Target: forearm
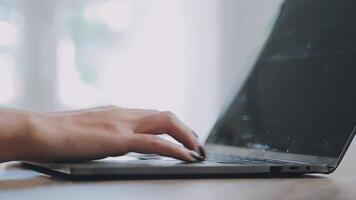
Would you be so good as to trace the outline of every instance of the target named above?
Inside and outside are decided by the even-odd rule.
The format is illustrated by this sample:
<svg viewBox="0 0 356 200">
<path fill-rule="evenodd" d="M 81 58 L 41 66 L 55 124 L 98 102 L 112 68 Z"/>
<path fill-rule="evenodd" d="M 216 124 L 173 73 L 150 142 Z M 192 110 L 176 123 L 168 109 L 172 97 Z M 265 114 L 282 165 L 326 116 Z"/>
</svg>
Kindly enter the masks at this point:
<svg viewBox="0 0 356 200">
<path fill-rule="evenodd" d="M 32 113 L 17 110 L 0 108 L 0 163 L 3 162 L 17 160 L 21 160 L 25 159 L 30 139 L 30 122 Z"/>
<path fill-rule="evenodd" d="M 189 162 L 193 162 L 204 159 L 204 155 L 203 150 L 193 132 L 178 119 L 175 115 L 170 112 L 161 112 L 153 110 L 127 109 L 111 106 L 100 107 L 75 111 L 56 113 L 36 113 L 17 110 L 5 109 L 0 109 L 0 162 L 14 161 L 16 160 L 42 162 L 83 161 L 98 159 L 110 156 L 118 156 L 123 155 L 129 152 L 146 153 L 155 153 L 164 156 L 169 156 Z M 164 133 L 168 134 L 185 146 L 181 146 L 167 141 L 155 135 Z"/>
</svg>

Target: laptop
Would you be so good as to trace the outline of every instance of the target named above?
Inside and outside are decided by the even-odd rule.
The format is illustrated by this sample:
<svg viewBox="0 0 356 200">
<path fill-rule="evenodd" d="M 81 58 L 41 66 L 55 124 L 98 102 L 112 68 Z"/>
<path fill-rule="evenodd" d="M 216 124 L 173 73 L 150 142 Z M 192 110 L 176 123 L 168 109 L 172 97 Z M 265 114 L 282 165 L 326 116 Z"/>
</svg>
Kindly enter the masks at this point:
<svg viewBox="0 0 356 200">
<path fill-rule="evenodd" d="M 282 3 L 272 26 L 252 65 L 245 66 L 236 86 L 237 92 L 224 109 L 204 144 L 207 154 L 207 160 L 197 163 L 187 163 L 174 159 L 152 155 L 130 154 L 116 158 L 77 163 L 57 163 L 47 164 L 24 162 L 25 166 L 45 173 L 72 178 L 98 177 L 145 178 L 170 177 L 217 177 L 224 176 L 231 177 L 247 175 L 297 175 L 315 173 L 329 174 L 336 170 L 348 148 L 355 134 L 356 116 L 356 11 L 356 0 L 287 0 Z"/>
</svg>

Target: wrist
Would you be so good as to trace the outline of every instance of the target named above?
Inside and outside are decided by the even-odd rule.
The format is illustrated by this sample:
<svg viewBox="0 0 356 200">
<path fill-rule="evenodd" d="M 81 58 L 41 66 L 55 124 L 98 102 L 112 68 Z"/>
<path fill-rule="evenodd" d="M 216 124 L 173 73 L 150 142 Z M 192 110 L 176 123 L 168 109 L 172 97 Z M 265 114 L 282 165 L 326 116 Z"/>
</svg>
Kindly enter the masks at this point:
<svg viewBox="0 0 356 200">
<path fill-rule="evenodd" d="M 31 147 L 34 140 L 33 121 L 37 114 L 30 112 L 24 112 L 15 110 L 7 109 L 0 109 L 0 162 L 12 161 L 19 160 L 26 160 L 31 150 Z"/>
</svg>

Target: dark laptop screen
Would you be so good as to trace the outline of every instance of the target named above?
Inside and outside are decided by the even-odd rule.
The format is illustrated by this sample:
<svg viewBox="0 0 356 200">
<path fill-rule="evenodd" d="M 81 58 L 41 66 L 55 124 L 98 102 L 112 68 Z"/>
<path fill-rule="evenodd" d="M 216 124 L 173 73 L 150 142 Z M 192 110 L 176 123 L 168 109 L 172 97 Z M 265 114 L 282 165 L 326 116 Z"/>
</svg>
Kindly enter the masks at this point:
<svg viewBox="0 0 356 200">
<path fill-rule="evenodd" d="M 228 110 L 217 124 L 208 139 L 208 143 L 214 143 L 272 151 L 333 157 L 338 157 L 356 125 L 356 0 L 290 0 L 285 2 L 269 39 L 258 61 L 241 90 L 239 92 Z"/>
</svg>

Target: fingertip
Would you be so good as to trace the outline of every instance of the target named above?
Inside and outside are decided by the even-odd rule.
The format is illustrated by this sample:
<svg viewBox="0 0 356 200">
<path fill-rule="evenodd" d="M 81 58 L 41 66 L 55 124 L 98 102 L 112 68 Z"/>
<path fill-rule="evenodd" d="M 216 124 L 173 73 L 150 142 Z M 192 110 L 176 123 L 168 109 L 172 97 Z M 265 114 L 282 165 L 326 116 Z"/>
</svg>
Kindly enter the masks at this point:
<svg viewBox="0 0 356 200">
<path fill-rule="evenodd" d="M 194 151 L 190 151 L 190 155 L 197 161 L 203 161 L 205 158 L 201 155 L 198 153 Z"/>
<path fill-rule="evenodd" d="M 130 151 L 132 152 L 143 153 L 152 153 L 157 154 L 163 156 L 171 157 L 176 159 L 188 162 L 197 162 L 200 155 L 199 154 L 195 152 L 195 154 L 192 153 L 193 151 L 187 148 L 170 142 L 162 138 L 156 136 L 148 135 L 142 135 L 135 136 L 131 143 L 130 147 Z"/>
<path fill-rule="evenodd" d="M 202 157 L 206 158 L 207 155 L 205 150 L 203 146 L 199 144 L 199 152 Z"/>
<path fill-rule="evenodd" d="M 187 150 L 186 148 L 185 153 L 182 158 L 179 159 L 182 160 L 186 162 L 191 163 L 197 162 L 197 159 L 194 157 L 197 157 L 192 154 L 195 154 L 191 152 L 195 152 L 188 149 Z"/>
</svg>

